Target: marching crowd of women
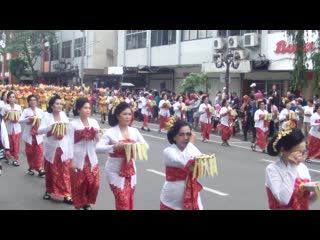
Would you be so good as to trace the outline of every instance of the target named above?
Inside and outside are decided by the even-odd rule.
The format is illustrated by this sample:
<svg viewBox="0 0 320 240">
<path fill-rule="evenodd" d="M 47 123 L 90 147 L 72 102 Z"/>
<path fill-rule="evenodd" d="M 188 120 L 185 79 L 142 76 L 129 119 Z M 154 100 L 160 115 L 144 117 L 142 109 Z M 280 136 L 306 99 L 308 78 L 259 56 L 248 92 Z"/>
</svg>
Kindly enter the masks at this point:
<svg viewBox="0 0 320 240">
<path fill-rule="evenodd" d="M 148 150 L 149 146 L 139 131 L 131 126 L 136 106 L 130 95 L 115 98 L 108 103 L 113 105 L 108 107 L 108 122 L 110 126 L 102 135 L 98 122 L 91 117 L 91 104 L 87 98 L 78 98 L 73 109 L 76 118 L 71 123 L 63 110 L 62 99 L 57 95 L 53 95 L 48 103 L 47 113 L 43 111 L 38 107 L 38 97 L 32 94 L 27 97 L 28 107 L 23 110 L 15 102 L 16 97 L 14 92 L 2 93 L 1 112 L 1 140 L 4 158 L 15 166 L 19 167 L 19 160 L 21 129 L 21 124 L 24 125 L 22 139 L 25 143 L 25 152 L 28 164 L 28 175 L 34 175 L 37 171 L 39 177 L 45 177 L 44 199 L 58 198 L 69 204 L 73 204 L 75 208 L 89 210 L 96 201 L 98 195 L 100 178 L 97 153 L 107 153 L 105 172 L 111 190 L 115 198 L 115 208 L 119 210 L 134 210 L 134 194 L 137 181 L 137 171 L 135 161 L 135 154 L 131 154 L 128 160 L 126 149 L 127 144 L 144 144 Z M 306 148 L 305 137 L 300 129 L 296 128 L 298 121 L 297 115 L 291 109 L 291 101 L 285 101 L 285 107 L 280 113 L 275 110 L 270 114 L 266 109 L 266 102 L 262 99 L 258 99 L 256 110 L 253 117 L 256 129 L 256 139 L 252 146 L 253 151 L 257 144 L 262 150 L 273 156 L 279 156 L 279 160 L 266 167 L 266 188 L 270 209 L 309 209 L 309 202 L 316 200 L 316 195 L 303 187 L 303 184 L 311 181 L 308 169 L 303 163 Z M 189 177 L 195 165 L 195 157 L 200 156 L 201 152 L 194 144 L 194 136 L 190 125 L 186 120 L 187 105 L 193 104 L 191 101 L 197 101 L 200 97 L 193 97 L 186 105 L 184 96 L 179 95 L 174 103 L 168 101 L 167 93 L 163 93 L 159 102 L 159 113 L 160 117 L 159 132 L 166 128 L 168 141 L 172 145 L 163 151 L 163 162 L 165 166 L 166 178 L 160 196 L 160 210 L 177 209 L 203 210 L 200 194 L 202 187 L 196 178 Z M 199 121 L 201 126 L 203 142 L 207 142 L 213 127 L 213 116 L 219 113 L 220 121 L 219 125 L 223 146 L 230 146 L 228 141 L 232 135 L 234 113 L 227 98 L 222 99 L 220 106 L 213 107 L 209 102 L 208 95 L 203 95 L 199 104 Z M 306 129 L 310 128 L 308 142 L 308 158 L 320 158 L 320 150 L 316 147 L 320 142 L 320 103 L 316 103 L 313 109 L 312 102 L 304 110 L 304 115 L 310 122 Z M 141 113 L 144 119 L 141 129 L 150 131 L 148 121 L 152 105 L 149 99 L 149 93 L 143 93 L 136 103 L 141 104 Z M 270 122 L 277 119 L 281 124 L 281 128 L 267 144 L 267 133 Z M 175 115 L 168 128 L 171 104 Z M 244 112 L 247 107 L 248 101 L 244 101 L 241 108 Z"/>
</svg>

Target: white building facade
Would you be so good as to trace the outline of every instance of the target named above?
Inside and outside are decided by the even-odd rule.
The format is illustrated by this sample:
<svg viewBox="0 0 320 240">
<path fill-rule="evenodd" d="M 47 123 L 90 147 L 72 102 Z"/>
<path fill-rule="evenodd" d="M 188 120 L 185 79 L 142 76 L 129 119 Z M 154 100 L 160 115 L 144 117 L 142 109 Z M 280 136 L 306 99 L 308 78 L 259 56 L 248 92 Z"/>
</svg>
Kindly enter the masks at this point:
<svg viewBox="0 0 320 240">
<path fill-rule="evenodd" d="M 83 83 L 86 85 L 106 86 L 110 82 L 118 80 L 119 79 L 112 80 L 112 76 L 108 76 L 107 67 L 116 66 L 117 62 L 117 30 L 61 30 L 56 33 L 56 43 L 53 43 L 52 46 L 46 46 L 46 53 L 42 63 L 42 75 L 46 80 L 50 79 L 52 83 L 57 83 L 61 85 L 72 84 L 78 84 Z"/>
<path fill-rule="evenodd" d="M 288 89 L 293 67 L 293 46 L 288 45 L 288 38 L 285 30 L 118 30 L 118 66 L 137 70 L 135 76 L 127 79 L 134 84 L 141 85 L 142 81 L 149 88 L 158 90 L 167 89 L 179 93 L 179 87 L 184 78 L 191 72 L 207 72 L 211 86 L 209 92 L 212 99 L 225 85 L 226 66 L 221 66 L 220 58 L 225 59 L 227 52 L 232 55 L 233 62 L 230 67 L 229 84 L 229 90 L 234 91 L 241 95 L 248 94 L 250 83 L 256 82 L 257 88 L 263 92 L 269 92 L 275 83 L 277 90 L 284 94 Z M 314 45 L 316 36 L 309 33 L 305 50 L 310 53 L 315 50 Z M 307 87 L 303 94 L 309 97 L 311 93 L 311 84 L 307 83 Z M 310 72 L 307 79 L 313 79 Z M 309 62 L 309 70 L 313 67 Z"/>
</svg>

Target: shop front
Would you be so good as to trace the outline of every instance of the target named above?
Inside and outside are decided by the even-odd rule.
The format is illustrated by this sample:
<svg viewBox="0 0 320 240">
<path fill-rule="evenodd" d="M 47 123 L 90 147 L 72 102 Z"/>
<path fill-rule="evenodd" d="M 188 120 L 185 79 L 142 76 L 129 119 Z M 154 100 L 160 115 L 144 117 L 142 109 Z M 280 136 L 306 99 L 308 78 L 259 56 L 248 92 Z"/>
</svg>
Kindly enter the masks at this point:
<svg viewBox="0 0 320 240">
<path fill-rule="evenodd" d="M 257 89 L 261 89 L 264 92 L 272 91 L 272 87 L 275 83 L 278 91 L 283 96 L 286 92 L 290 90 L 290 82 L 292 78 L 292 72 L 294 68 L 294 54 L 296 50 L 296 45 L 290 42 L 285 33 L 281 32 L 267 34 L 267 46 L 266 50 L 263 54 L 268 61 L 268 66 L 266 70 L 261 71 L 257 70 L 245 75 L 244 88 L 248 89 L 251 83 L 255 82 L 257 86 Z M 312 79 L 312 66 L 311 55 L 314 50 L 315 52 L 315 43 L 318 36 L 314 35 L 309 31 L 305 38 L 306 44 L 305 42 L 304 50 L 307 56 L 307 67 L 308 69 L 307 80 L 302 91 L 298 89 L 297 94 L 301 93 L 304 98 L 309 98 L 313 96 Z"/>
</svg>

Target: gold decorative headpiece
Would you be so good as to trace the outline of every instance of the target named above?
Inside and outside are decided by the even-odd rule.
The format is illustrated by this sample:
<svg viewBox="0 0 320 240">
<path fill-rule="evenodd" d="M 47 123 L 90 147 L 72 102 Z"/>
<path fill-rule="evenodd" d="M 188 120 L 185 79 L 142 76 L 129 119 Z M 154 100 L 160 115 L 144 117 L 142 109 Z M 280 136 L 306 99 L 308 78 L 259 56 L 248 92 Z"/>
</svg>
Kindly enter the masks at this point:
<svg viewBox="0 0 320 240">
<path fill-rule="evenodd" d="M 112 110 L 112 114 L 114 114 L 114 112 L 117 106 L 122 102 L 124 102 L 124 100 L 121 96 L 120 98 L 118 97 L 114 97 L 113 105 Z"/>
<path fill-rule="evenodd" d="M 288 128 L 288 129 L 282 131 L 278 133 L 278 135 L 276 139 L 273 144 L 273 149 L 276 153 L 277 151 L 276 147 L 281 138 L 285 136 L 290 134 L 291 133 L 293 129 L 292 128 Z"/>
<path fill-rule="evenodd" d="M 175 115 L 174 115 L 171 117 L 170 118 L 166 124 L 167 128 L 167 130 L 170 130 L 173 126 L 177 120 L 179 118 Z"/>
</svg>

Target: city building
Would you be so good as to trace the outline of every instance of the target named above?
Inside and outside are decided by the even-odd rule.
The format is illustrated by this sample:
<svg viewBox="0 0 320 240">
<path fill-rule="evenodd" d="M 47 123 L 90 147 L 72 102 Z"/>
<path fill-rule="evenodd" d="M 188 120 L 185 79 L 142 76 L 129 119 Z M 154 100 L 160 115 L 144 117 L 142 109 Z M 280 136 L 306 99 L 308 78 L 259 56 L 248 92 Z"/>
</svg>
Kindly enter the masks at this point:
<svg viewBox="0 0 320 240">
<path fill-rule="evenodd" d="M 273 85 L 277 85 L 277 90 L 283 94 L 288 90 L 293 68 L 293 46 L 288 43 L 288 38 L 285 30 L 118 30 L 118 66 L 124 69 L 123 81 L 128 81 L 138 87 L 146 86 L 151 89 L 161 90 L 166 89 L 179 92 L 179 87 L 184 78 L 191 72 L 207 72 L 211 86 L 209 92 L 212 98 L 220 91 L 226 86 L 226 60 L 230 59 L 229 78 L 229 90 L 234 91 L 241 95 L 248 94 L 250 90 L 250 85 L 255 82 L 259 90 L 266 93 L 271 91 Z M 308 63 L 308 81 L 302 94 L 309 98 L 312 94 L 311 80 L 312 76 L 312 64 Z M 310 33 L 306 49 L 309 53 L 315 50 L 314 43 L 316 37 Z M 200 90 L 205 90 L 203 86 Z"/>
</svg>

